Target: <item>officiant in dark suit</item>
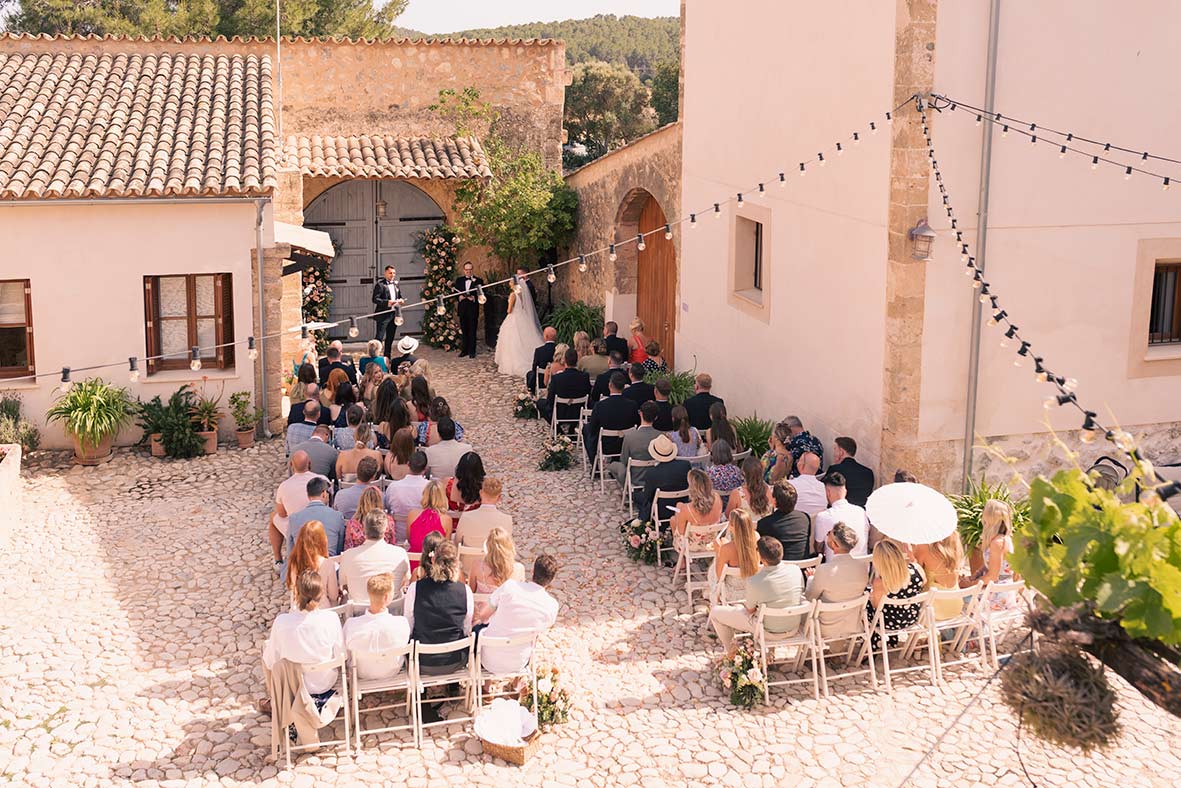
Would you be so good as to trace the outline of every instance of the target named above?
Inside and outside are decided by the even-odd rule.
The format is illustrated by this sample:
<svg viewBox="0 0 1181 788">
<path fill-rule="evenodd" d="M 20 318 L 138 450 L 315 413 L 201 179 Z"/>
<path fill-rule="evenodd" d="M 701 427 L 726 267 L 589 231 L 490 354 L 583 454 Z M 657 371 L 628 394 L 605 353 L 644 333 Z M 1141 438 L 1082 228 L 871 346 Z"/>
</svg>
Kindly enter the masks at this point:
<svg viewBox="0 0 1181 788">
<path fill-rule="evenodd" d="M 476 353 L 479 307 L 477 299 L 479 289 L 484 283 L 482 279 L 474 275 L 474 268 L 472 262 L 466 262 L 463 267 L 463 275 L 456 279 L 453 286 L 456 291 L 462 293 L 458 299 L 457 312 L 462 336 L 460 357 L 476 358 Z"/>
<path fill-rule="evenodd" d="M 396 271 L 393 266 L 386 266 L 383 277 L 375 283 L 372 293 L 372 302 L 374 306 L 374 311 L 381 311 L 390 309 L 405 302 L 396 279 Z M 376 328 L 375 339 L 383 342 L 383 354 L 387 359 L 391 354 L 391 348 L 397 332 L 397 327 L 394 321 L 394 312 L 388 312 L 374 317 Z"/>
</svg>

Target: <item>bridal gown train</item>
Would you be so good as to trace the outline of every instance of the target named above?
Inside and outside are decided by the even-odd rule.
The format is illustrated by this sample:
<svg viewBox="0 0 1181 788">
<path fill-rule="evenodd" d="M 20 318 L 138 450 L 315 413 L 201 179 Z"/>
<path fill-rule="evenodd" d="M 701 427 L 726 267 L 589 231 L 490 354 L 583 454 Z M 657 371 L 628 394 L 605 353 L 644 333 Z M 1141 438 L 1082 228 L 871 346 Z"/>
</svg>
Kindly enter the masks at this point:
<svg viewBox="0 0 1181 788">
<path fill-rule="evenodd" d="M 543 343 L 543 339 L 531 294 L 527 287 L 522 286 L 521 291 L 516 297 L 513 309 L 506 317 L 500 328 L 495 353 L 495 360 L 500 372 L 507 375 L 524 376 L 529 372 L 535 349 Z"/>
</svg>

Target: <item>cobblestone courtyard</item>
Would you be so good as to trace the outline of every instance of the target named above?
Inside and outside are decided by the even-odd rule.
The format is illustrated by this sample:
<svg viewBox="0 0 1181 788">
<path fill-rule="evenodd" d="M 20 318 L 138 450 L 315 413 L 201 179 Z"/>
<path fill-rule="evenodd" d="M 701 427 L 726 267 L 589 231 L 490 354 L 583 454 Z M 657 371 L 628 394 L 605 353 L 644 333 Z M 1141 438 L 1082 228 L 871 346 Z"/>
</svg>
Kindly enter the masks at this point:
<svg viewBox="0 0 1181 788">
<path fill-rule="evenodd" d="M 95 469 L 70 468 L 63 455 L 41 454 L 29 462 L 21 511 L 3 513 L 0 547 L 9 567 L 0 580 L 0 774 L 13 785 L 407 785 L 575 785 L 899 786 L 929 747 L 935 750 L 910 780 L 913 785 L 1003 786 L 1028 784 L 1018 761 L 1016 721 L 984 674 L 955 667 L 943 692 L 917 677 L 900 679 L 893 699 L 851 680 L 838 684 L 831 699 L 815 702 L 807 689 L 773 692 L 771 705 L 749 712 L 734 710 L 722 695 L 712 665 L 719 646 L 707 632 L 704 606 L 688 614 L 683 591 L 673 592 L 668 571 L 633 564 L 625 557 L 616 527 L 623 517 L 617 488 L 602 494 L 578 472 L 538 473 L 541 427 L 510 417 L 516 383 L 495 374 L 487 352 L 476 363 L 434 354 L 438 388 L 449 400 L 491 473 L 504 478 L 519 552 L 527 563 L 542 549 L 558 554 L 563 566 L 553 590 L 562 605 L 558 625 L 544 638 L 541 662 L 561 665 L 577 689 L 573 721 L 546 734 L 539 755 L 522 769 L 491 759 L 462 724 L 433 732 L 419 752 L 403 737 L 367 738 L 364 753 L 352 758 L 328 750 L 301 758 L 293 770 L 281 773 L 268 759 L 269 721 L 252 709 L 263 688 L 259 658 L 269 625 L 284 603 L 271 565 L 263 527 L 275 486 L 284 474 L 281 440 L 243 451 L 223 447 L 216 456 L 177 464 L 122 449 L 112 463 Z M 1116 748 L 1091 755 L 1050 747 L 1025 734 L 1020 745 L 1028 773 L 1039 786 L 1174 786 L 1181 771 L 1181 721 L 1170 718 L 1113 676 L 1119 690 L 1123 734 Z"/>
</svg>

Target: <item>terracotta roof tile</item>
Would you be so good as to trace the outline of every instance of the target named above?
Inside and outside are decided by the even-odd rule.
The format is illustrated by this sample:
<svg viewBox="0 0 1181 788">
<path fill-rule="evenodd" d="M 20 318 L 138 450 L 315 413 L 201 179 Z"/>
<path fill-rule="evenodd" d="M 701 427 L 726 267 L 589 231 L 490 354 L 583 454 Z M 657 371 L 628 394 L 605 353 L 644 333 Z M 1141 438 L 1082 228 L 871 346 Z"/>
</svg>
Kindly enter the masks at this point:
<svg viewBox="0 0 1181 788">
<path fill-rule="evenodd" d="M 237 54 L 140 53 L 114 51 L 102 54 L 0 52 L 0 200 L 74 198 L 182 196 L 250 196 L 270 193 L 275 185 L 276 150 L 269 56 Z"/>
<path fill-rule="evenodd" d="M 298 167 L 304 175 L 319 176 L 379 178 L 464 178 L 487 177 L 491 175 L 484 152 L 478 141 L 472 137 L 434 138 L 404 138 L 366 135 L 362 136 L 288 136 L 285 147 L 285 154 L 290 165 Z"/>
</svg>

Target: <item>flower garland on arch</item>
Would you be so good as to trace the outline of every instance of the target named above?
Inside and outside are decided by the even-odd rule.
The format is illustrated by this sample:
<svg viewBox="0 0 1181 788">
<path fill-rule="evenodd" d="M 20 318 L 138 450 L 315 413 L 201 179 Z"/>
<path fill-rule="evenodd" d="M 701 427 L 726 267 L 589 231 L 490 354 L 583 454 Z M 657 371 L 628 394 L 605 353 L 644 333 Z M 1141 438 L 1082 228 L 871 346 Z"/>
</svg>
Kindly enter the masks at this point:
<svg viewBox="0 0 1181 788">
<path fill-rule="evenodd" d="M 308 266 L 303 269 L 302 276 L 302 318 L 304 322 L 327 322 L 330 318 L 330 309 L 333 299 L 333 291 L 327 281 L 330 276 L 331 262 L 324 266 Z M 324 354 L 330 342 L 325 331 L 313 331 L 313 335 L 317 353 Z"/>
<path fill-rule="evenodd" d="M 456 269 L 456 262 L 461 245 L 455 231 L 445 225 L 439 225 L 419 234 L 416 243 L 416 249 L 423 258 L 425 265 L 425 279 L 422 295 L 423 301 L 452 293 Z M 424 310 L 422 322 L 422 340 L 432 346 L 448 351 L 457 350 L 460 344 L 460 332 L 454 312 L 454 305 L 449 302 L 449 308 L 440 316 L 432 305 Z"/>
</svg>

